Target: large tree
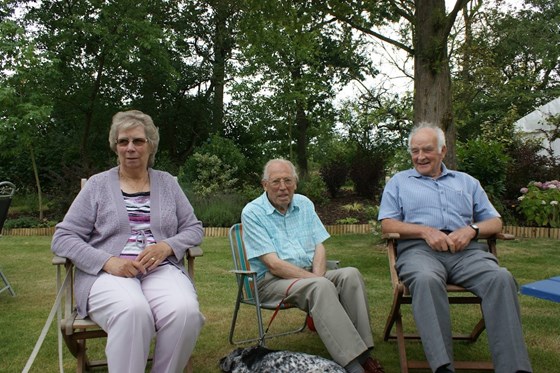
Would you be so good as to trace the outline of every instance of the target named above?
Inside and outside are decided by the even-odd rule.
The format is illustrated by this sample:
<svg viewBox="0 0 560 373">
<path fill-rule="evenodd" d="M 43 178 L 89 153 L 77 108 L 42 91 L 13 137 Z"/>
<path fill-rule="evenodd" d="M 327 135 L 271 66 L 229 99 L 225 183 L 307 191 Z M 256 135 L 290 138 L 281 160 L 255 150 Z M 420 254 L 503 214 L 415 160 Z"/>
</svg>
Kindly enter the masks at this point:
<svg viewBox="0 0 560 373">
<path fill-rule="evenodd" d="M 349 27 L 335 23 L 327 19 L 319 12 L 315 1 L 286 1 L 264 2 L 257 0 L 248 0 L 240 22 L 240 53 L 236 56 L 241 65 L 240 83 L 234 89 L 234 98 L 243 104 L 250 105 L 258 100 L 272 116 L 272 122 L 265 116 L 260 117 L 257 132 L 272 135 L 272 140 L 280 146 L 276 155 L 293 154 L 302 176 L 305 177 L 308 171 L 308 148 L 323 126 L 330 130 L 335 122 L 332 104 L 337 88 L 354 78 L 359 78 L 363 66 L 358 54 L 359 46 Z"/>
<path fill-rule="evenodd" d="M 208 88 L 212 79 L 212 61 L 200 52 L 200 33 L 207 35 L 208 30 L 199 28 L 200 9 L 190 5 L 194 2 L 134 1 L 102 2 L 83 0 L 65 2 L 45 0 L 37 3 L 15 1 L 10 6 L 17 7 L 22 16 L 19 20 L 26 28 L 26 36 L 33 39 L 37 47 L 35 53 L 40 58 L 51 63 L 50 75 L 36 71 L 36 79 L 41 82 L 35 88 L 37 93 L 42 93 L 51 97 L 53 110 L 50 119 L 56 132 L 51 132 L 53 137 L 57 136 L 58 146 L 66 150 L 58 164 L 79 164 L 85 174 L 112 164 L 115 157 L 108 151 L 107 134 L 111 116 L 118 110 L 137 108 L 151 114 L 159 127 L 162 138 L 161 155 L 167 154 L 173 162 L 182 162 L 196 144 L 207 138 L 212 131 Z"/>
<path fill-rule="evenodd" d="M 445 130 L 448 147 L 446 163 L 451 168 L 456 168 L 455 143 L 456 131 L 453 117 L 450 66 L 449 62 L 448 41 L 458 14 L 471 0 L 456 0 L 448 13 L 445 0 L 390 0 L 368 1 L 354 0 L 350 1 L 332 0 L 324 3 L 325 11 L 345 23 L 364 33 L 396 47 L 405 52 L 414 59 L 414 96 L 413 107 L 415 124 L 424 121 L 435 123 Z M 397 32 L 388 26 L 397 26 Z"/>
</svg>

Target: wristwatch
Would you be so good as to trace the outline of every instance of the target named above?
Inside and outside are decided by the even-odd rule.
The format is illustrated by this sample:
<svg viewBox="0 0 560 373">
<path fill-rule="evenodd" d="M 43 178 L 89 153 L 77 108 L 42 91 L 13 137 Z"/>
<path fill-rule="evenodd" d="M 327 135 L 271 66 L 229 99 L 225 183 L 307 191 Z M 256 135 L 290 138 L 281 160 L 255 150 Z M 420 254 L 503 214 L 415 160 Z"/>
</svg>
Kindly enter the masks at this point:
<svg viewBox="0 0 560 373">
<path fill-rule="evenodd" d="M 475 224 L 470 224 L 469 226 L 473 229 L 474 229 L 476 233 L 475 238 L 475 239 L 478 238 L 479 234 L 479 227 Z"/>
</svg>

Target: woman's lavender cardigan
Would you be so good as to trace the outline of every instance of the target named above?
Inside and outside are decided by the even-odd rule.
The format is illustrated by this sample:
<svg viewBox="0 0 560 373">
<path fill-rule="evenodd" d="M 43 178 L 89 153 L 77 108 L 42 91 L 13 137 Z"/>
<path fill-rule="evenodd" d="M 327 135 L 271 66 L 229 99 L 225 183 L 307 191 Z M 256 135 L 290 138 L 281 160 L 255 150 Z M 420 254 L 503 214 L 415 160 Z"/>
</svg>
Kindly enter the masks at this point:
<svg viewBox="0 0 560 373">
<path fill-rule="evenodd" d="M 119 181 L 118 166 L 91 177 L 75 199 L 63 220 L 57 226 L 52 240 L 51 249 L 56 255 L 68 258 L 76 265 L 74 290 L 78 313 L 82 317 L 87 315 L 87 303 L 90 290 L 94 282 L 101 272 L 104 265 L 111 256 L 119 256 L 131 233 L 130 225 Z M 203 225 L 196 217 L 190 203 L 174 177 L 166 172 L 149 169 L 150 183 L 150 220 L 151 230 L 157 242 L 165 241 L 175 253 L 168 258 L 172 264 L 180 268 L 188 277 L 183 264 L 183 258 L 187 249 L 200 244 L 203 236 Z"/>
</svg>

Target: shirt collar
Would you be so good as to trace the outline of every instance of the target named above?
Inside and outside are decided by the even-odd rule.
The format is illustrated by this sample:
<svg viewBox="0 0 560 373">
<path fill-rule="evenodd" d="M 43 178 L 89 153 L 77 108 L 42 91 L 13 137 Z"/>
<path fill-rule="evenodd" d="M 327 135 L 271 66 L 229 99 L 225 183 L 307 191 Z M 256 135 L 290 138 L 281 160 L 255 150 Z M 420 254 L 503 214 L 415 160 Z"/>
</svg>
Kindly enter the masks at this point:
<svg viewBox="0 0 560 373">
<path fill-rule="evenodd" d="M 261 195 L 261 196 L 266 214 L 270 215 L 276 212 L 277 213 L 284 216 L 287 215 L 295 210 L 296 210 L 300 209 L 296 201 L 296 195 L 295 193 L 290 204 L 287 210 L 286 214 L 280 214 L 277 209 L 273 206 L 267 196 L 266 191 Z"/>
<path fill-rule="evenodd" d="M 447 168 L 444 163 L 443 162 L 441 166 L 442 170 L 441 174 L 435 179 L 439 179 L 447 176 L 454 177 L 455 175 L 454 171 Z M 410 176 L 416 178 L 426 178 L 431 179 L 431 177 L 429 177 L 422 175 L 414 168 L 413 168 Z"/>
</svg>

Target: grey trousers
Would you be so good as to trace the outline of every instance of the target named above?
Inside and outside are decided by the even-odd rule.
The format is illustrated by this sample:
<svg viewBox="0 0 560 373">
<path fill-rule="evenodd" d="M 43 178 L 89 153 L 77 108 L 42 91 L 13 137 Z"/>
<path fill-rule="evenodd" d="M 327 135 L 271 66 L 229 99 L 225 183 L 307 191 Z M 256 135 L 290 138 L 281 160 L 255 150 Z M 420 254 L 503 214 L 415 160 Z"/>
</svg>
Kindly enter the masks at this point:
<svg viewBox="0 0 560 373">
<path fill-rule="evenodd" d="M 424 240 L 403 240 L 398 242 L 397 270 L 402 281 L 410 290 L 412 297 L 412 305 L 415 322 L 420 334 L 425 354 L 433 372 L 440 366 L 449 364 L 453 371 L 453 358 L 451 320 L 446 286 L 447 282 L 462 286 L 471 291 L 482 299 L 482 308 L 495 371 L 499 373 L 510 373 L 520 371 L 532 372 L 532 370 L 523 336 L 517 290 L 517 285 L 511 273 L 498 265 L 497 260 L 492 254 L 487 252 L 487 245 L 474 241 L 463 251 L 458 253 L 436 252 L 429 247 Z"/>
<path fill-rule="evenodd" d="M 368 302 L 363 279 L 359 271 L 351 266 L 338 269 L 327 271 L 324 277 L 310 278 L 303 278 L 296 282 L 291 288 L 285 302 L 292 304 L 301 309 L 310 313 L 313 318 L 314 324 L 318 334 L 334 361 L 343 366 L 374 346 L 370 323 Z M 284 298 L 287 288 L 293 283 L 294 279 L 282 279 L 267 273 L 263 279 L 258 282 L 259 294 L 263 302 L 279 302 Z"/>
</svg>

